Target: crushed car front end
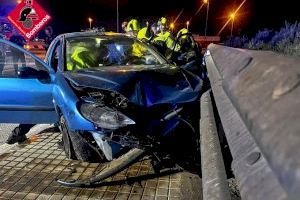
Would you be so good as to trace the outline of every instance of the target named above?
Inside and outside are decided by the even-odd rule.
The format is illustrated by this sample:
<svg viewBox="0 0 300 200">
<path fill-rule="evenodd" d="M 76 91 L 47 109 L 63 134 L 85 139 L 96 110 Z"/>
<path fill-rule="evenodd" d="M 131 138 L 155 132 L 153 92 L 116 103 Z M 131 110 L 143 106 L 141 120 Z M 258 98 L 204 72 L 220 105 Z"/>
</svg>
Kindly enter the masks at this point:
<svg viewBox="0 0 300 200">
<path fill-rule="evenodd" d="M 196 76 L 184 70 L 166 65 L 167 66 L 153 66 L 151 71 L 148 65 L 146 69 L 132 70 L 132 67 L 125 69 L 112 68 L 108 71 L 94 70 L 79 72 L 68 72 L 64 73 L 65 79 L 73 93 L 77 97 L 76 104 L 76 114 L 81 116 L 72 118 L 81 118 L 81 123 L 69 123 L 69 130 L 79 131 L 81 136 L 96 148 L 100 148 L 105 156 L 106 160 L 111 160 L 118 155 L 122 149 L 138 147 L 141 148 L 149 148 L 155 146 L 162 136 L 166 135 L 176 129 L 180 120 L 176 117 L 179 112 L 183 113 L 183 108 L 195 103 L 199 98 L 201 86 L 201 80 Z"/>
<path fill-rule="evenodd" d="M 153 149 L 160 145 L 165 138 L 181 126 L 195 132 L 194 122 L 198 119 L 197 113 L 194 117 L 191 110 L 198 106 L 198 101 L 201 94 L 202 81 L 199 77 L 184 69 L 171 65 L 149 46 L 126 36 L 83 35 L 82 37 L 73 37 L 66 41 L 66 70 L 57 74 L 54 90 L 54 99 L 57 111 L 61 117 L 61 130 L 63 134 L 64 146 L 67 157 L 90 162 L 99 162 L 110 161 L 124 152 L 136 147 L 142 149 Z M 94 57 L 90 55 L 96 53 Z"/>
</svg>

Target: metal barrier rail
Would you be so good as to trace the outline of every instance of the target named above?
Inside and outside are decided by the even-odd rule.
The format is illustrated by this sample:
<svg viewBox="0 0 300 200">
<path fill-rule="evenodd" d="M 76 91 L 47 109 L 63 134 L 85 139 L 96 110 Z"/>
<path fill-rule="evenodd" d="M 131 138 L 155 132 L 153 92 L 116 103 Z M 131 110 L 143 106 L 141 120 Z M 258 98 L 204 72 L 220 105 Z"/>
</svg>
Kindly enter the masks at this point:
<svg viewBox="0 0 300 200">
<path fill-rule="evenodd" d="M 300 58 L 290 57 L 270 52 L 245 50 L 232 48 L 211 44 L 208 48 L 205 58 L 208 72 L 212 87 L 213 94 L 225 133 L 233 158 L 232 168 L 237 180 L 241 195 L 243 199 L 280 199 L 299 199 L 300 195 L 300 152 L 298 149 L 300 146 L 300 90 L 299 86 L 300 84 Z"/>
</svg>

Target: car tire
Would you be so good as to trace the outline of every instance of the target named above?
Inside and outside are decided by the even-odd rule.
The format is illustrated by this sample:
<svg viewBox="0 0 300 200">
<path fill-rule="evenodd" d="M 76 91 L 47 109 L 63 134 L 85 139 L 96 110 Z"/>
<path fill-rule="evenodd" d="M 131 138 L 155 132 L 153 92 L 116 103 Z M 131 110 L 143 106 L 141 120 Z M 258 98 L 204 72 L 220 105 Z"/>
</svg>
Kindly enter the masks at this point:
<svg viewBox="0 0 300 200">
<path fill-rule="evenodd" d="M 70 137 L 69 138 L 68 128 L 66 124 L 65 118 L 62 116 L 61 115 L 60 120 L 59 127 L 62 134 L 62 135 L 63 148 L 65 152 L 67 158 L 75 160 L 77 159 L 74 151 Z"/>
<path fill-rule="evenodd" d="M 84 139 L 78 131 L 70 131 L 63 116 L 61 116 L 60 124 L 61 128 L 64 147 L 64 150 L 68 158 L 76 160 L 76 159 L 81 161 L 84 162 L 94 162 L 101 163 L 106 161 L 106 160 L 102 152 L 94 147 L 87 141 Z"/>
</svg>

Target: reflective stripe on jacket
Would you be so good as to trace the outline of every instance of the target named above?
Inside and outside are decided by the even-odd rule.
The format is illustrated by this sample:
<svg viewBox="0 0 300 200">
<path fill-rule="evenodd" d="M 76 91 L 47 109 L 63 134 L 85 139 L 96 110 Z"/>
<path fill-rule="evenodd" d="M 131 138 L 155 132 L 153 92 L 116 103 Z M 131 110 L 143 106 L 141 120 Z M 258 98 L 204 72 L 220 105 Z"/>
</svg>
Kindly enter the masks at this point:
<svg viewBox="0 0 300 200">
<path fill-rule="evenodd" d="M 175 42 L 170 32 L 168 31 L 166 31 L 166 32 L 157 34 L 153 41 L 155 42 L 156 41 L 162 41 L 167 45 L 165 46 L 169 49 L 172 49 L 173 51 L 173 47 L 175 52 L 180 50 L 180 45 L 178 44 L 176 44 L 175 49 L 174 47 L 175 43 Z"/>
</svg>

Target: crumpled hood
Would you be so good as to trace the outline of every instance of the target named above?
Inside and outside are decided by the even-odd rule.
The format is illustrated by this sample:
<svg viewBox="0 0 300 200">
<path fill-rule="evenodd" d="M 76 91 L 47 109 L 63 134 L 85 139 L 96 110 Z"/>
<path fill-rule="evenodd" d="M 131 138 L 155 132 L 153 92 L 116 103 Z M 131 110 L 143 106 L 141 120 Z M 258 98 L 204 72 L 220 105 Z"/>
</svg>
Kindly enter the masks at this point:
<svg viewBox="0 0 300 200">
<path fill-rule="evenodd" d="M 183 69 L 168 65 L 164 65 L 162 66 L 138 66 L 112 67 L 84 70 L 73 72 L 63 72 L 64 76 L 71 82 L 77 86 L 84 87 L 115 91 L 125 96 L 131 102 L 135 104 L 148 107 L 156 104 L 169 103 L 183 103 L 198 100 L 202 86 L 202 80 L 197 76 Z"/>
</svg>

